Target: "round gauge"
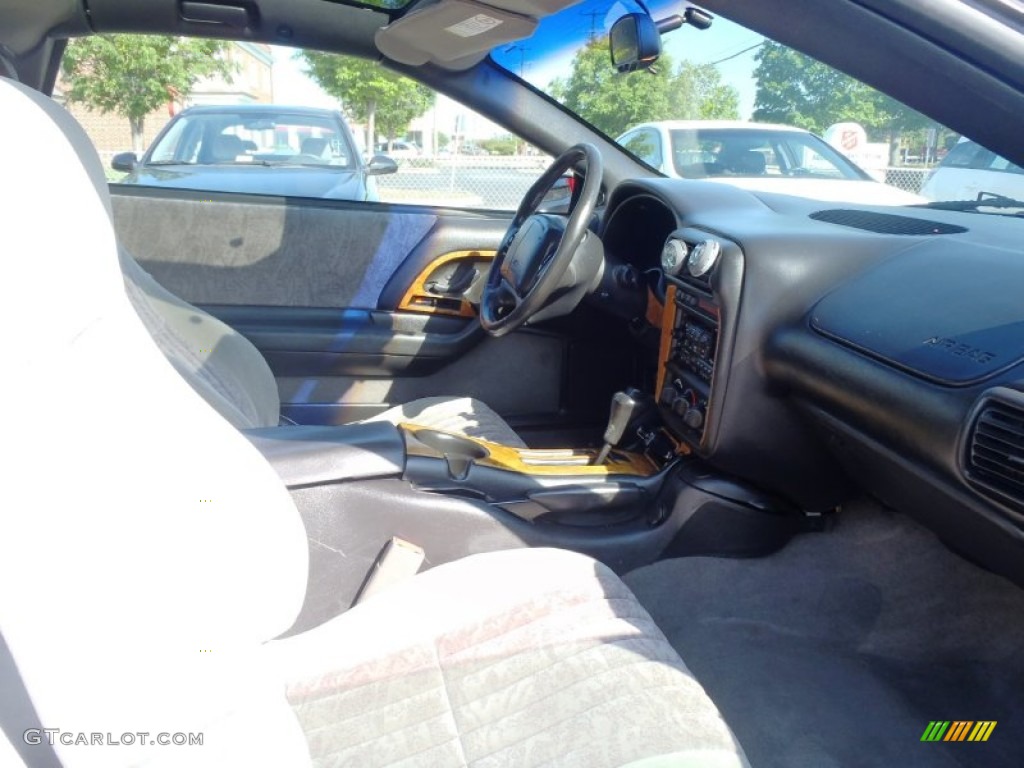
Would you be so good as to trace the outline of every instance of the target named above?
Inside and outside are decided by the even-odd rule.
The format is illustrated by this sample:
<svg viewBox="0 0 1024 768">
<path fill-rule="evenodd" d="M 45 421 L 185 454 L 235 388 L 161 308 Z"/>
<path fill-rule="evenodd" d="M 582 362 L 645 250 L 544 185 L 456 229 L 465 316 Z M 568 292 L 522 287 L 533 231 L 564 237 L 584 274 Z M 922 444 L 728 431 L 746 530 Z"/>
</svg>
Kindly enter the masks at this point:
<svg viewBox="0 0 1024 768">
<path fill-rule="evenodd" d="M 691 252 L 688 262 L 688 270 L 691 275 L 695 277 L 700 277 L 709 273 L 714 266 L 721 252 L 721 247 L 720 243 L 714 240 L 706 240 L 696 246 Z"/>
<path fill-rule="evenodd" d="M 665 244 L 661 256 L 661 262 L 663 270 L 668 274 L 673 275 L 678 274 L 686 263 L 689 250 L 686 244 L 682 241 L 674 238 L 669 238 Z"/>
</svg>

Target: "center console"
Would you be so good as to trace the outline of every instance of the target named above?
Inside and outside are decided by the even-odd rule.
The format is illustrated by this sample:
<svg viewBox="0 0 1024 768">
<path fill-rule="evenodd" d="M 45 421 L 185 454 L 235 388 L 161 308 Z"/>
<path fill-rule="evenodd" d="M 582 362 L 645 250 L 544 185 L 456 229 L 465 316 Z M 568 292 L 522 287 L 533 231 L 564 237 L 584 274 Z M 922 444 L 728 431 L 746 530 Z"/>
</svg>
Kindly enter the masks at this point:
<svg viewBox="0 0 1024 768">
<path fill-rule="evenodd" d="M 711 287 L 711 275 L 722 246 L 715 240 L 688 242 L 679 238 L 670 238 L 665 250 L 674 249 L 686 254 L 682 265 L 666 277 L 668 284 L 662 327 L 661 350 L 657 383 L 658 401 L 664 421 L 676 435 L 698 448 L 704 443 L 713 392 L 721 329 L 721 307 Z"/>
</svg>

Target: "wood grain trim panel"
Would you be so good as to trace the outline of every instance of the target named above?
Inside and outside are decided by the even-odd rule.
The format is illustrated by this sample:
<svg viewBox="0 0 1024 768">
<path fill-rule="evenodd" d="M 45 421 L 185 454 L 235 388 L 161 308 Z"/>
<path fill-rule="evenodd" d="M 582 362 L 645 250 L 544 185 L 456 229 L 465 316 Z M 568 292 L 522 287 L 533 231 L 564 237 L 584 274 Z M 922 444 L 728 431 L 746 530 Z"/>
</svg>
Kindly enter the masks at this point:
<svg viewBox="0 0 1024 768">
<path fill-rule="evenodd" d="M 648 289 L 647 304 L 645 318 L 648 324 L 656 328 L 662 328 L 663 320 L 664 308 L 662 304 L 657 298 L 652 290 Z M 674 290 L 674 286 L 670 287 Z"/>
<path fill-rule="evenodd" d="M 666 297 L 662 312 L 660 327 L 661 331 L 655 398 L 660 399 L 663 388 L 666 371 L 666 363 L 671 351 L 672 335 L 674 328 L 676 308 L 675 301 L 677 290 L 676 286 L 670 284 L 666 290 Z"/>
<path fill-rule="evenodd" d="M 464 299 L 458 300 L 458 307 L 438 305 L 438 300 L 455 303 L 453 298 L 428 291 L 425 286 L 431 277 L 438 269 L 451 262 L 470 259 L 477 260 L 493 260 L 495 251 L 481 250 L 463 250 L 446 253 L 436 258 L 424 269 L 419 274 L 405 293 L 399 303 L 398 310 L 403 311 L 464 317 L 476 317 L 476 312 L 472 304 Z"/>
<path fill-rule="evenodd" d="M 487 457 L 474 461 L 479 465 L 507 471 L 533 475 L 602 477 L 616 475 L 647 477 L 656 473 L 656 466 L 644 455 L 613 450 L 609 461 L 603 465 L 595 466 L 588 463 L 598 451 L 587 449 L 520 449 L 462 435 L 457 435 L 484 448 L 488 453 Z M 420 443 L 407 444 L 407 450 L 410 455 L 432 458 L 441 458 L 443 453 Z M 403 422 L 399 427 L 414 436 L 420 431 L 443 431 Z"/>
</svg>

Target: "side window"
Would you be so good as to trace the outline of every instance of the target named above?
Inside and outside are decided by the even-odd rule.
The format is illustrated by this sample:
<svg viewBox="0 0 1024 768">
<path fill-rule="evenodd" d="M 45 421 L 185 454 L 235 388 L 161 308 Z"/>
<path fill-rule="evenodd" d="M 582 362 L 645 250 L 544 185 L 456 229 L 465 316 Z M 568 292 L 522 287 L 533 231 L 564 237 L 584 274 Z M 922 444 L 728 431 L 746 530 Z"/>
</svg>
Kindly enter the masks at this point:
<svg viewBox="0 0 1024 768">
<path fill-rule="evenodd" d="M 91 102 L 92 89 L 80 86 L 101 67 L 106 68 L 109 82 L 139 76 L 124 63 L 101 60 L 87 40 L 71 42 L 54 94 L 85 127 L 104 161 L 109 181 L 124 184 L 284 196 L 297 196 L 450 207 L 515 210 L 528 189 L 551 161 L 550 157 L 475 112 L 369 60 L 253 43 L 138 37 L 131 44 L 162 46 L 160 55 L 132 57 L 154 63 L 151 78 L 162 83 L 144 103 L 126 98 L 124 104 Z M 189 66 L 161 70 L 160 63 L 186 47 L 203 48 L 205 56 L 191 56 Z M 248 166 L 244 172 L 231 172 L 228 166 Z"/>
</svg>

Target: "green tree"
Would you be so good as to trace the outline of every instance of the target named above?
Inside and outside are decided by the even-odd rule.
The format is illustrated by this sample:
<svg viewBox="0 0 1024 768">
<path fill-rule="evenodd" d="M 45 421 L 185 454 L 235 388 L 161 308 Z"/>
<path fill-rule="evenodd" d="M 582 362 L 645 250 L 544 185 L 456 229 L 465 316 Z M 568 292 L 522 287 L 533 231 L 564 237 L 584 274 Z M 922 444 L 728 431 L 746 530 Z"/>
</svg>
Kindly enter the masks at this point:
<svg viewBox="0 0 1024 768">
<path fill-rule="evenodd" d="M 571 72 L 567 78 L 554 80 L 551 89 L 552 95 L 570 109 L 610 136 L 617 136 L 640 122 L 671 119 L 738 118 L 738 94 L 735 89 L 721 82 L 719 71 L 710 65 L 699 65 L 686 61 L 674 69 L 669 56 L 662 56 L 654 70 L 620 74 L 611 66 L 607 39 L 594 39 L 576 54 Z"/>
<path fill-rule="evenodd" d="M 697 64 L 684 60 L 676 71 L 671 83 L 670 96 L 673 102 L 673 118 L 709 120 L 716 119 L 739 119 L 739 94 L 735 88 L 722 82 L 720 73 L 713 64 Z"/>
<path fill-rule="evenodd" d="M 931 125 L 924 116 L 851 77 L 778 43 L 767 41 L 754 57 L 757 63 L 754 73 L 757 83 L 754 120 L 796 125 L 821 135 L 833 123 L 848 121 L 860 123 L 872 138 L 889 141 L 891 162 L 895 162 L 902 133 Z"/>
<path fill-rule="evenodd" d="M 494 155 L 513 155 L 517 154 L 520 143 L 518 139 L 510 135 L 502 136 L 480 140 L 478 143 L 482 148 Z"/>
<path fill-rule="evenodd" d="M 104 114 L 114 113 L 128 119 L 131 128 L 133 147 L 137 154 L 144 151 L 143 134 L 145 117 L 174 96 L 188 94 L 199 79 L 218 74 L 230 81 L 234 67 L 223 55 L 229 44 L 219 41 L 158 36 L 126 35 L 100 35 L 75 39 L 70 42 L 63 57 L 62 68 L 67 84 L 66 94 L 68 101 L 81 103 Z"/>
<path fill-rule="evenodd" d="M 390 141 L 406 131 L 410 122 L 427 111 L 434 102 L 434 93 L 429 88 L 385 68 L 376 61 L 313 51 L 303 51 L 298 56 L 306 65 L 306 72 L 329 94 L 338 100 L 351 118 L 366 125 L 366 144 L 368 151 L 372 151 L 378 134 L 383 134 Z"/>
<path fill-rule="evenodd" d="M 641 71 L 625 74 L 617 73 L 611 63 L 607 39 L 595 38 L 577 52 L 568 77 L 556 79 L 551 86 L 551 94 L 555 99 L 605 133 L 611 136 L 619 135 L 634 124 L 650 120 L 665 119 L 671 112 L 669 93 L 670 68 L 662 66 L 655 75 Z"/>
</svg>

